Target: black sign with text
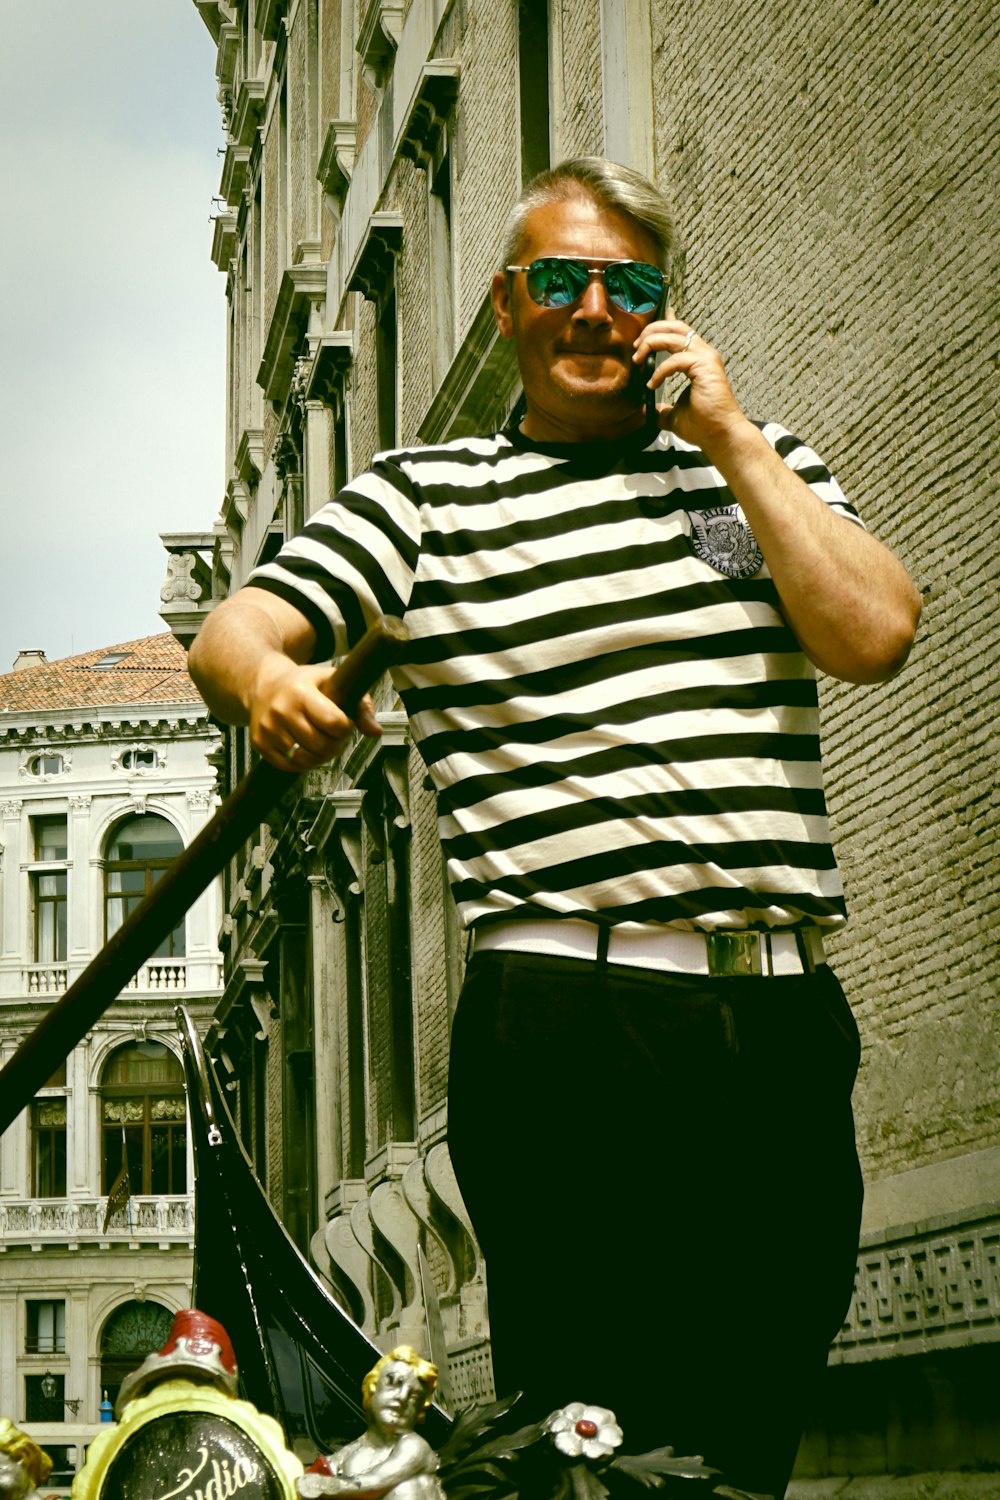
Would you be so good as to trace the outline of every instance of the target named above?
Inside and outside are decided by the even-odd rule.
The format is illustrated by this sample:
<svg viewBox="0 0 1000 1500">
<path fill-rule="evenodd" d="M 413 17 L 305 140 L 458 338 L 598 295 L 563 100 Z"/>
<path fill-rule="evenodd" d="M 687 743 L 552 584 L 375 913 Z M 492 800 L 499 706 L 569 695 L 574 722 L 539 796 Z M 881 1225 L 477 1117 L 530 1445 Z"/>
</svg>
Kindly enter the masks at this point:
<svg viewBox="0 0 1000 1500">
<path fill-rule="evenodd" d="M 165 1414 L 146 1423 L 125 1444 L 110 1465 L 100 1489 L 100 1500 L 229 1500 L 241 1494 L 244 1500 L 282 1500 L 286 1492 L 275 1470 L 250 1435 L 234 1423 L 208 1412 L 183 1411 Z"/>
</svg>

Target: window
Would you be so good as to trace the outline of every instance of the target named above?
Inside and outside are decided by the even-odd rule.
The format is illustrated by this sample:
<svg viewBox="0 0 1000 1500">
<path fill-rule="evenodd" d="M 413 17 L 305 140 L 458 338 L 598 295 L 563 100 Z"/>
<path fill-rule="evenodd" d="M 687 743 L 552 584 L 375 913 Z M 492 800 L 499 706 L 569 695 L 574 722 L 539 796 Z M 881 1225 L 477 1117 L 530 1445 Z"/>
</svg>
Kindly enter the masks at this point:
<svg viewBox="0 0 1000 1500">
<path fill-rule="evenodd" d="M 36 963 L 61 963 L 67 960 L 67 873 L 65 867 L 57 870 L 34 870 L 31 875 L 34 916 L 34 958 Z M 67 857 L 67 820 L 65 815 L 38 816 L 32 820 L 36 864 L 65 862 Z"/>
<path fill-rule="evenodd" d="M 55 1301 L 28 1300 L 26 1304 L 27 1320 L 26 1343 L 25 1348 L 27 1353 L 64 1353 L 66 1348 L 65 1331 L 65 1302 L 61 1300 Z"/>
<path fill-rule="evenodd" d="M 149 814 L 131 818 L 117 827 L 107 848 L 105 863 L 105 938 L 110 938 L 149 892 L 183 847 L 181 840 L 175 829 L 162 817 Z M 162 941 L 153 957 L 177 957 L 185 954 L 185 932 L 183 918 L 177 928 Z"/>
<path fill-rule="evenodd" d="M 102 1191 L 108 1194 L 123 1164 L 123 1151 L 127 1156 L 131 1192 L 136 1195 L 179 1194 L 186 1192 L 186 1107 L 181 1064 L 165 1045 L 149 1041 L 128 1044 L 115 1050 L 103 1070 L 100 1093 L 103 1141 Z"/>
<path fill-rule="evenodd" d="M 64 1399 L 65 1385 L 65 1378 L 63 1374 L 29 1375 L 25 1377 L 25 1421 L 51 1424 L 63 1422 L 66 1404 Z M 50 1380 L 56 1385 L 53 1395 L 47 1396 L 43 1389 L 43 1380 L 47 1385 Z"/>
<path fill-rule="evenodd" d="M 157 768 L 159 763 L 158 754 L 156 750 L 141 748 L 135 748 L 122 752 L 120 762 L 123 768 L 130 771 L 152 770 Z"/>
<path fill-rule="evenodd" d="M 63 1097 L 38 1099 L 32 1106 L 32 1195 L 39 1198 L 62 1198 L 66 1196 L 67 1167 L 67 1100 Z"/>
<path fill-rule="evenodd" d="M 36 777 L 58 776 L 63 772 L 65 765 L 63 755 L 56 753 L 45 753 L 33 757 L 28 761 L 27 768 L 29 774 Z"/>
<path fill-rule="evenodd" d="M 67 874 L 63 872 L 45 873 L 37 872 L 33 875 L 35 918 L 34 958 L 36 963 L 64 963 L 67 956 Z"/>
<path fill-rule="evenodd" d="M 137 1368 L 149 1354 L 161 1349 L 168 1339 L 173 1317 L 168 1309 L 152 1301 L 138 1302 L 132 1301 L 122 1305 L 109 1316 L 101 1336 L 100 1347 L 101 1354 L 100 1385 L 112 1403 L 116 1400 L 123 1377 Z"/>
</svg>

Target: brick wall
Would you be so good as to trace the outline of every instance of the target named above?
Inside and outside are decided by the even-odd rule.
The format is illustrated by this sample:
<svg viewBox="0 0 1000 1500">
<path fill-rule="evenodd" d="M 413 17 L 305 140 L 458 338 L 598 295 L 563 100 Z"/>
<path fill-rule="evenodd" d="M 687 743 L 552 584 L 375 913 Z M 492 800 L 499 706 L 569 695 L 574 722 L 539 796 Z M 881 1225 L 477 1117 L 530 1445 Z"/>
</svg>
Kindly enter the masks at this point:
<svg viewBox="0 0 1000 1500">
<path fill-rule="evenodd" d="M 434 795 L 422 787 L 426 769 L 416 752 L 412 752 L 410 766 L 412 821 L 411 859 L 413 926 L 412 958 L 417 1055 L 417 1081 L 418 1119 L 424 1118 L 446 1102 L 449 1036 L 447 984 L 444 961 L 445 945 L 443 898 L 443 861 L 436 829 L 436 813 Z"/>
<path fill-rule="evenodd" d="M 320 8 L 319 71 L 321 102 L 322 135 L 328 120 L 341 118 L 341 57 L 340 52 L 341 22 L 340 7 L 334 4 L 324 3 Z"/>
<path fill-rule="evenodd" d="M 728 1 L 678 10 L 653 0 L 658 176 L 674 195 L 686 241 L 683 313 L 727 354 L 732 379 L 748 412 L 780 418 L 819 448 L 874 531 L 899 552 L 925 594 L 920 640 L 902 677 L 878 688 L 823 684 L 829 793 L 853 922 L 837 949 L 837 963 L 862 1025 L 866 1045 L 857 1108 L 866 1175 L 876 1177 L 998 1140 L 1000 1057 L 995 1017 L 996 973 L 990 954 L 997 927 L 996 547 L 989 544 L 983 461 L 998 448 L 996 406 L 988 391 L 995 369 L 996 298 L 990 205 L 995 203 L 996 65 L 997 14 L 982 0 L 959 4 L 821 4 L 810 7 Z"/>
<path fill-rule="evenodd" d="M 430 300 L 433 295 L 428 275 L 427 190 L 426 173 L 407 160 L 399 164 L 393 178 L 393 205 L 402 213 L 406 226 L 401 253 L 396 262 L 396 277 L 398 304 L 403 313 L 399 320 L 399 365 L 402 376 L 399 426 L 403 442 L 412 440 L 431 398 Z"/>
<path fill-rule="evenodd" d="M 457 318 L 460 336 L 468 327 L 485 294 L 497 264 L 503 223 L 519 187 L 519 152 L 516 123 L 516 34 L 513 5 L 466 5 L 447 40 L 453 55 L 460 56 L 462 69 L 460 103 L 456 117 L 454 155 L 455 186 L 453 222 L 456 226 L 456 282 Z M 456 25 L 462 15 L 465 26 Z"/>
<path fill-rule="evenodd" d="M 376 370 L 375 353 L 375 310 L 373 304 L 356 295 L 356 354 L 351 373 L 351 472 L 355 474 L 366 468 L 378 447 L 377 436 Z"/>
<path fill-rule="evenodd" d="M 279 226 L 276 208 L 278 190 L 279 138 L 278 115 L 275 109 L 270 118 L 270 127 L 264 135 L 261 167 L 264 184 L 264 207 L 263 220 L 264 278 L 262 346 L 271 321 L 285 264 L 284 244 L 279 244 Z M 256 370 L 250 374 L 255 378 Z"/>
<path fill-rule="evenodd" d="M 267 1161 L 267 1196 L 275 1211 L 280 1214 L 284 1188 L 282 1115 L 283 1065 L 282 1031 L 280 1020 L 275 1018 L 268 1029 L 268 1043 L 266 1057 L 266 1106 L 268 1114 L 268 1125 L 266 1139 Z"/>
<path fill-rule="evenodd" d="M 389 928 L 385 861 L 373 862 L 370 848 L 365 878 L 366 944 L 368 999 L 368 1064 L 370 1097 L 369 1120 L 369 1152 L 385 1145 L 391 1135 L 392 1042 L 390 1012 Z"/>
<path fill-rule="evenodd" d="M 315 176 L 316 158 L 313 85 L 309 75 L 307 52 L 309 17 L 309 7 L 301 6 L 295 11 L 295 20 L 288 37 L 288 140 L 290 195 L 289 222 L 290 231 L 289 242 L 293 250 L 301 241 L 311 238 L 312 199 L 316 184 Z"/>
</svg>

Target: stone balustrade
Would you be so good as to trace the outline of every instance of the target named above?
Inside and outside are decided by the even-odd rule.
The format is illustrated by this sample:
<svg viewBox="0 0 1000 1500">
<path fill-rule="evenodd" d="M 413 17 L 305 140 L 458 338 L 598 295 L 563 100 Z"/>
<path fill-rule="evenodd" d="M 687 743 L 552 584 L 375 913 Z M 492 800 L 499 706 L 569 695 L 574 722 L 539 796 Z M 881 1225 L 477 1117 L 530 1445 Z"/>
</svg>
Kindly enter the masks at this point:
<svg viewBox="0 0 1000 1500">
<path fill-rule="evenodd" d="M 146 994 L 179 993 L 188 989 L 188 960 L 182 957 L 152 959 L 141 967 L 125 988 L 126 992 Z M 57 964 L 31 964 L 23 966 L 21 972 L 21 991 L 30 996 L 63 994 L 66 990 L 69 982 L 67 963 Z M 221 963 L 211 964 L 210 987 L 221 987 Z"/>
<path fill-rule="evenodd" d="M 113 1216 L 106 1232 L 103 1227 L 108 1198 L 0 1200 L 0 1252 L 21 1245 L 39 1246 L 44 1245 L 65 1246 L 87 1241 L 139 1241 L 192 1243 L 194 1234 L 194 1209 L 192 1195 L 132 1197 L 123 1210 Z"/>
</svg>

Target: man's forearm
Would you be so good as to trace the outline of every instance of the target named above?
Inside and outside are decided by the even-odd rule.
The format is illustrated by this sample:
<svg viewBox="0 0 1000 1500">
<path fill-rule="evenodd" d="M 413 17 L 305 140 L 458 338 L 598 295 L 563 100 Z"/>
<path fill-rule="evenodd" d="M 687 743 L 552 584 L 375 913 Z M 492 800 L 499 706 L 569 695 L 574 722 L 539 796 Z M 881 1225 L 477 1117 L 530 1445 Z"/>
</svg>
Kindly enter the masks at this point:
<svg viewBox="0 0 1000 1500">
<path fill-rule="evenodd" d="M 741 506 L 763 552 L 789 624 L 812 661 L 827 673 L 852 682 L 880 681 L 893 675 L 906 661 L 920 614 L 921 598 L 902 565 L 878 540 L 828 508 L 777 454 L 756 426 L 747 422 L 715 445 L 710 457 Z"/>
<path fill-rule="evenodd" d="M 203 626 L 189 653 L 189 670 L 211 711 L 228 724 L 249 725 L 252 745 L 273 764 L 284 769 L 309 770 L 336 757 L 355 727 L 369 736 L 381 733 L 370 697 L 364 694 L 351 720 L 336 701 L 336 675 L 332 663 L 309 664 L 317 640 L 307 617 L 275 594 L 249 586 L 216 607 Z"/>
<path fill-rule="evenodd" d="M 742 411 L 730 387 L 720 353 L 668 308 L 664 317 L 648 325 L 636 343 L 633 359 L 638 364 L 653 354 L 664 355 L 651 379 L 654 387 L 679 374 L 690 382 L 675 401 L 658 409 L 658 423 L 703 452 L 723 476 L 755 534 L 780 597 L 783 612 L 805 653 L 823 670 L 842 679 L 861 682 L 884 680 L 901 667 L 911 647 L 920 612 L 920 596 L 901 564 L 878 541 L 829 508 L 784 461 Z"/>
<path fill-rule="evenodd" d="M 288 656 L 281 629 L 271 613 L 256 602 L 249 591 L 233 596 L 218 606 L 209 616 L 190 649 L 188 660 L 190 674 L 212 712 L 226 723 L 245 725 L 250 722 L 253 688 L 266 658 L 273 654 Z"/>
</svg>

